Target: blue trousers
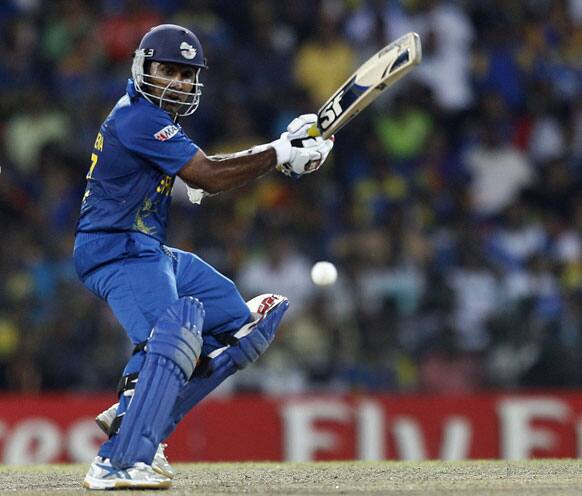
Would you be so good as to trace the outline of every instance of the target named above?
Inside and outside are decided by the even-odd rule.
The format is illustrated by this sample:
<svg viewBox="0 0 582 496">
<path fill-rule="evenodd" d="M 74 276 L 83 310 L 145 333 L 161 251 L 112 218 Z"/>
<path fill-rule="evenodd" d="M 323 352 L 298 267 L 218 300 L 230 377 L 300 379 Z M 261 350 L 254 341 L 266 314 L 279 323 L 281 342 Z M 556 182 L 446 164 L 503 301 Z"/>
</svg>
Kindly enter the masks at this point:
<svg viewBox="0 0 582 496">
<path fill-rule="evenodd" d="M 216 339 L 217 334 L 235 332 L 251 319 L 250 311 L 233 282 L 195 255 L 181 250 L 167 247 L 151 237 L 138 233 L 79 234 L 76 240 L 74 254 L 76 270 L 83 284 L 96 295 L 107 302 L 135 346 L 146 340 L 158 319 L 167 308 L 181 297 L 193 296 L 202 302 L 205 312 L 203 328 L 203 354 L 207 355 L 213 350 L 224 345 Z M 145 360 L 144 351 L 130 357 L 123 373 L 124 376 L 139 372 Z M 99 455 L 105 458 L 111 457 L 112 439 L 102 445 Z M 121 397 L 118 415 L 127 408 L 127 400 Z"/>
<path fill-rule="evenodd" d="M 194 254 L 165 246 L 153 238 L 139 233 L 116 233 L 112 234 L 86 234 L 77 236 L 74 253 L 75 263 L 78 275 L 85 286 L 96 295 L 107 302 L 134 345 L 145 341 L 162 312 L 182 296 L 193 296 L 202 302 L 205 312 L 203 331 L 204 345 L 203 351 L 206 355 L 211 350 L 222 345 L 212 337 L 218 334 L 235 332 L 250 320 L 250 312 L 234 283 Z"/>
</svg>

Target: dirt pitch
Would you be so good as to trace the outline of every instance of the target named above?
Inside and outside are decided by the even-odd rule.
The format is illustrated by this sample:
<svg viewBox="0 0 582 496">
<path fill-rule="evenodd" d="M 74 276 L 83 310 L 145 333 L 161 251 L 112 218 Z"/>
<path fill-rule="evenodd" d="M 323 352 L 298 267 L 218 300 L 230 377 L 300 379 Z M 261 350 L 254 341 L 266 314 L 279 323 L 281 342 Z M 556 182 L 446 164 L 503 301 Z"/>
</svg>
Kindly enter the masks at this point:
<svg viewBox="0 0 582 496">
<path fill-rule="evenodd" d="M 270 495 L 410 495 L 496 496 L 501 495 L 545 496 L 558 495 L 582 496 L 582 460 L 536 460 L 519 462 L 490 461 L 442 462 L 354 462 L 203 464 L 176 464 L 177 476 L 173 488 L 167 491 L 122 491 L 121 494 L 214 495 L 251 494 Z M 80 487 L 87 465 L 44 465 L 40 466 L 0 466 L 0 494 L 21 495 L 76 495 L 89 493 Z"/>
</svg>

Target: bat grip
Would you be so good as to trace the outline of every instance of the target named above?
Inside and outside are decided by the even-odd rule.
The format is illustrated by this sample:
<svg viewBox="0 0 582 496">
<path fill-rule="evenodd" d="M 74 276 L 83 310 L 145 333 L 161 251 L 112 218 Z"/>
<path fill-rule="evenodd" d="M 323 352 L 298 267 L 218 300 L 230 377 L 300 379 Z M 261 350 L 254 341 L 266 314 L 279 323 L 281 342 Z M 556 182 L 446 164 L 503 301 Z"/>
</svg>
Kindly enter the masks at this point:
<svg viewBox="0 0 582 496">
<path fill-rule="evenodd" d="M 316 137 L 320 136 L 324 139 L 328 139 L 331 137 L 331 133 L 325 132 L 322 133 L 320 129 L 317 124 L 313 124 L 307 131 L 307 137 Z M 302 139 L 295 139 L 291 141 L 291 145 L 297 147 L 301 146 Z"/>
<path fill-rule="evenodd" d="M 315 123 L 308 131 L 308 136 L 312 137 L 321 136 L 324 140 L 331 139 L 329 138 L 334 139 L 333 133 L 328 130 L 322 132 L 320 128 Z"/>
</svg>

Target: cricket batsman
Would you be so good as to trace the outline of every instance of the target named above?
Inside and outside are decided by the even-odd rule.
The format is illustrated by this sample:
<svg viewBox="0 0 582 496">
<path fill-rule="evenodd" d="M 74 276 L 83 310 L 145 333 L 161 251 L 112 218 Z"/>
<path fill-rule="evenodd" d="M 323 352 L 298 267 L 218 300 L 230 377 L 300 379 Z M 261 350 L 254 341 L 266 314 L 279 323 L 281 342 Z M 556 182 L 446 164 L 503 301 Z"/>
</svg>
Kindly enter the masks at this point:
<svg viewBox="0 0 582 496">
<path fill-rule="evenodd" d="M 314 114 L 298 116 L 277 140 L 232 155 L 209 157 L 183 132 L 178 119 L 196 112 L 202 91 L 199 74 L 207 66 L 200 41 L 189 29 L 166 23 L 148 30 L 135 52 L 126 94 L 120 99 L 101 126 L 95 142 L 77 226 L 74 254 L 76 271 L 83 284 L 98 297 L 106 301 L 132 341 L 134 351 L 125 368 L 118 388 L 119 402 L 98 416 L 96 421 L 109 436 L 90 467 L 82 485 L 89 489 L 144 488 L 170 488 L 173 471 L 164 454 L 164 442 L 184 415 L 230 375 L 254 362 L 270 345 L 288 304 L 287 297 L 271 294 L 261 295 L 245 303 L 234 283 L 197 256 L 165 245 L 167 219 L 173 184 L 177 175 L 188 185 L 190 200 L 199 202 L 203 196 L 236 188 L 276 168 L 295 178 L 315 171 L 324 163 L 333 145 L 332 140 L 308 136 L 308 129 L 317 121 Z"/>
</svg>

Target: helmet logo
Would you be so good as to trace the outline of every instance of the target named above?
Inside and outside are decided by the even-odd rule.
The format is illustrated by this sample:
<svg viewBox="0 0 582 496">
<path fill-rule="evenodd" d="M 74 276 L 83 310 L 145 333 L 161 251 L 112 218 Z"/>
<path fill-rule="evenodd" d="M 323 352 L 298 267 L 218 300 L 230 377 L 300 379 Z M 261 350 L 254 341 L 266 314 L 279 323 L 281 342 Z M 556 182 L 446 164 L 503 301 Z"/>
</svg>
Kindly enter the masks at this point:
<svg viewBox="0 0 582 496">
<path fill-rule="evenodd" d="M 191 45 L 185 41 L 183 41 L 180 45 L 180 50 L 183 57 L 190 60 L 194 58 L 196 56 L 197 52 L 196 48 L 195 48 Z"/>
</svg>

